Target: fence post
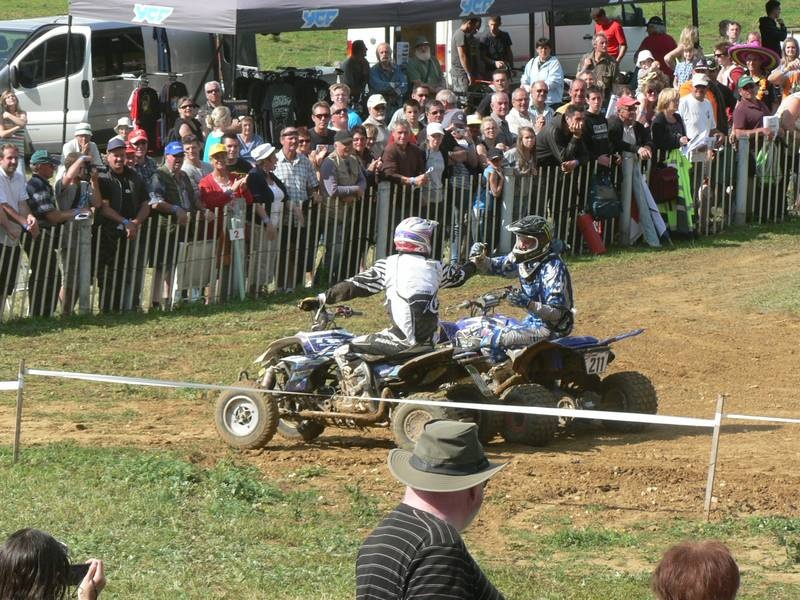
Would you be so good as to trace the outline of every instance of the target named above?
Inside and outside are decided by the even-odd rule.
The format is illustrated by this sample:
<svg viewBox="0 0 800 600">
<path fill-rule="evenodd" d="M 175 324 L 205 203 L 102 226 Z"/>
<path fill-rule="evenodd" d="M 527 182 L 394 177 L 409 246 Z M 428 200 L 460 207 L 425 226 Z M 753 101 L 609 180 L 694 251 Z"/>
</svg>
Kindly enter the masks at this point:
<svg viewBox="0 0 800 600">
<path fill-rule="evenodd" d="M 388 241 L 391 204 L 391 184 L 386 181 L 380 181 L 377 186 L 376 219 L 376 250 L 375 255 L 378 260 L 387 256 L 387 248 L 389 248 L 389 239 Z"/>
<path fill-rule="evenodd" d="M 513 213 L 515 193 L 515 188 L 518 180 L 513 169 L 506 167 L 503 171 L 505 181 L 501 198 L 501 214 L 500 233 L 498 243 L 498 248 L 500 252 L 504 254 L 510 252 L 513 245 L 512 240 L 514 236 L 512 233 L 506 230 L 506 226 L 513 222 Z"/>
<path fill-rule="evenodd" d="M 622 212 L 619 222 L 620 234 L 620 241 L 621 245 L 626 246 L 630 245 L 630 233 L 631 213 L 634 155 L 628 152 L 623 152 L 621 192 Z"/>
<path fill-rule="evenodd" d="M 725 395 L 718 395 L 717 402 L 712 439 L 710 458 L 706 489 L 705 497 L 704 510 L 705 520 L 709 521 L 710 515 L 718 452 L 721 422 L 724 408 Z"/>
<path fill-rule="evenodd" d="M 24 385 L 25 363 L 24 359 L 21 359 L 19 364 L 16 408 L 15 427 L 13 450 L 13 464 L 18 461 L 20 445 L 22 412 L 24 395 Z"/>
<path fill-rule="evenodd" d="M 749 137 L 743 135 L 738 141 L 737 167 L 736 186 L 736 194 L 734 220 L 735 225 L 744 225 L 746 222 L 747 211 L 748 173 L 749 167 L 748 163 L 749 153 Z"/>
</svg>

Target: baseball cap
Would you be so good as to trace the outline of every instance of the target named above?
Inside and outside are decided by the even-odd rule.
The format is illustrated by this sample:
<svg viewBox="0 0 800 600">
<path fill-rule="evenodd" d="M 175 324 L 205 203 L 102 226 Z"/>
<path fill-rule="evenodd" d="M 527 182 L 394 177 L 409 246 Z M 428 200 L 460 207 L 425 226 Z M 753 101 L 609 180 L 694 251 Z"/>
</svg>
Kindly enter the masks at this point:
<svg viewBox="0 0 800 600">
<path fill-rule="evenodd" d="M 261 161 L 266 159 L 273 155 L 277 150 L 271 143 L 265 143 L 258 146 L 251 151 L 251 156 L 256 162 Z"/>
<path fill-rule="evenodd" d="M 386 105 L 387 103 L 383 95 L 379 94 L 374 94 L 369 97 L 367 103 L 367 108 L 373 108 L 379 105 Z"/>
<path fill-rule="evenodd" d="M 755 80 L 748 75 L 742 75 L 738 81 L 737 86 L 738 89 L 741 89 L 751 84 L 755 84 Z"/>
<path fill-rule="evenodd" d="M 621 96 L 617 101 L 617 106 L 626 107 L 630 107 L 638 105 L 639 101 L 635 98 L 631 96 Z"/>
<path fill-rule="evenodd" d="M 503 153 L 500 149 L 496 148 L 491 148 L 487 153 L 487 158 L 491 161 L 493 161 L 497 159 L 502 159 L 504 155 L 503 154 Z"/>
<path fill-rule="evenodd" d="M 444 135 L 444 127 L 439 123 L 431 123 L 427 125 L 426 134 L 428 137 L 435 134 Z"/>
<path fill-rule="evenodd" d="M 60 162 L 50 155 L 48 151 L 42 149 L 34 152 L 30 160 L 30 165 L 36 165 L 47 164 L 58 165 Z"/>
<path fill-rule="evenodd" d="M 165 148 L 164 153 L 166 155 L 175 155 L 184 153 L 184 148 L 182 143 L 178 141 L 169 142 Z"/>
<path fill-rule="evenodd" d="M 415 39 L 414 46 L 415 48 L 422 45 L 431 45 L 425 36 L 419 36 Z"/>
<path fill-rule="evenodd" d="M 707 75 L 701 73 L 697 73 L 692 76 L 691 83 L 693 87 L 698 86 L 703 86 L 708 87 L 709 83 L 709 79 Z"/>
<path fill-rule="evenodd" d="M 92 137 L 93 133 L 91 125 L 87 122 L 81 122 L 76 125 L 74 135 L 88 135 Z"/>
<path fill-rule="evenodd" d="M 454 111 L 451 117 L 447 126 L 455 128 L 465 128 L 467 125 L 467 120 L 466 116 L 463 111 Z"/>
<path fill-rule="evenodd" d="M 660 25 L 662 26 L 665 24 L 662 18 L 658 16 L 653 16 L 647 21 L 646 26 L 656 25 Z"/>
<path fill-rule="evenodd" d="M 126 142 L 119 138 L 115 137 L 109 140 L 107 147 L 107 152 L 109 152 L 120 149 L 124 149 L 126 146 Z"/>
<path fill-rule="evenodd" d="M 443 128 L 448 128 L 453 122 L 454 118 L 459 115 L 463 122 L 462 127 L 466 126 L 466 117 L 463 111 L 459 109 L 446 111 L 442 121 Z"/>
<path fill-rule="evenodd" d="M 482 120 L 480 115 L 476 113 L 475 113 L 468 115 L 466 118 L 466 124 L 469 125 L 481 125 Z"/>
<path fill-rule="evenodd" d="M 125 142 L 125 154 L 135 154 L 136 150 L 134 146 L 129 142 Z"/>
<path fill-rule="evenodd" d="M 348 144 L 352 142 L 352 136 L 348 130 L 344 129 L 337 132 L 334 137 L 334 142 L 338 142 L 344 144 Z"/>
<path fill-rule="evenodd" d="M 227 150 L 224 144 L 216 143 L 211 145 L 209 149 L 208 155 L 212 157 L 220 153 L 227 153 Z"/>
<path fill-rule="evenodd" d="M 140 128 L 136 128 L 131 131 L 128 136 L 128 140 L 131 144 L 135 144 L 139 141 L 149 141 L 146 131 Z"/>
</svg>

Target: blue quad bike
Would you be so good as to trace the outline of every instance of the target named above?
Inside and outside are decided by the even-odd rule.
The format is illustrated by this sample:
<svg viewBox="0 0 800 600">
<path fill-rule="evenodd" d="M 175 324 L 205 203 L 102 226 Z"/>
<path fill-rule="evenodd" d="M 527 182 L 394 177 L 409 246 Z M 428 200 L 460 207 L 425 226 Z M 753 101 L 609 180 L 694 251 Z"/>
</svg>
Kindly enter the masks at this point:
<svg viewBox="0 0 800 600">
<path fill-rule="evenodd" d="M 641 373 L 633 371 L 618 372 L 602 377 L 615 356 L 611 348 L 612 343 L 640 335 L 645 330 L 638 329 L 604 339 L 588 336 L 573 336 L 540 341 L 522 349 L 484 348 L 480 350 L 485 358 L 481 372 L 485 384 L 501 404 L 555 408 L 600 410 L 652 414 L 657 412 L 658 398 L 650 379 Z M 457 308 L 470 310 L 470 316 L 454 322 L 441 321 L 439 342 L 449 341 L 456 348 L 475 348 L 476 342 L 500 328 L 522 323 L 515 318 L 496 314 L 495 310 L 512 288 L 502 288 L 463 302 Z M 567 427 L 573 420 L 554 416 L 518 414 L 483 411 L 474 417 L 479 424 L 479 435 L 485 444 L 499 432 L 506 441 L 536 446 L 547 445 L 554 437 L 559 427 Z M 619 432 L 636 432 L 645 429 L 645 424 L 610 421 L 602 421 L 607 430 Z M 471 398 L 474 389 L 462 388 L 450 392 L 466 401 L 481 401 L 478 397 Z"/>
<path fill-rule="evenodd" d="M 360 314 L 344 305 L 327 307 L 323 305 L 313 314 L 311 330 L 273 341 L 254 362 L 259 369 L 252 379 L 247 371 L 240 372 L 238 387 L 252 387 L 252 392 L 224 391 L 215 404 L 215 421 L 218 432 L 225 442 L 238 449 L 257 449 L 265 446 L 277 433 L 288 439 L 310 441 L 321 435 L 327 425 L 350 428 L 391 427 L 397 446 L 412 449 L 425 423 L 432 419 L 472 420 L 472 414 L 457 407 L 444 407 L 392 403 L 382 399 L 420 397 L 442 400 L 452 399 L 452 389 L 463 391 L 469 398 L 487 402 L 497 400 L 484 384 L 479 371 L 473 364 L 486 362 L 481 353 L 465 351 L 449 344 L 443 348 L 420 346 L 389 358 L 364 356 L 370 368 L 373 387 L 380 400 L 353 400 L 342 396 L 340 386 L 341 374 L 333 355 L 335 350 L 353 338 L 354 334 L 337 327 L 335 318 L 347 318 Z"/>
</svg>

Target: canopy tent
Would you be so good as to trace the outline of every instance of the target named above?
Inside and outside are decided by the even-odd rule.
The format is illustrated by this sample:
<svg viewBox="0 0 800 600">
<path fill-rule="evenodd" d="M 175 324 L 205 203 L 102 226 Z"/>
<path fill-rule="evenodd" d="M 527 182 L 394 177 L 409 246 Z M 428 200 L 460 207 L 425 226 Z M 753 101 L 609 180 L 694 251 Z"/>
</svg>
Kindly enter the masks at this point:
<svg viewBox="0 0 800 600">
<path fill-rule="evenodd" d="M 608 4 L 602 0 L 469 0 L 339 0 L 334 3 L 321 0 L 224 0 L 200 2 L 196 0 L 154 0 L 154 4 L 139 3 L 134 0 L 70 0 L 70 15 L 102 20 L 147 24 L 160 27 L 224 34 L 247 33 L 272 33 L 318 29 L 337 29 L 407 25 L 461 18 L 471 15 L 510 14 L 580 8 Z"/>
</svg>

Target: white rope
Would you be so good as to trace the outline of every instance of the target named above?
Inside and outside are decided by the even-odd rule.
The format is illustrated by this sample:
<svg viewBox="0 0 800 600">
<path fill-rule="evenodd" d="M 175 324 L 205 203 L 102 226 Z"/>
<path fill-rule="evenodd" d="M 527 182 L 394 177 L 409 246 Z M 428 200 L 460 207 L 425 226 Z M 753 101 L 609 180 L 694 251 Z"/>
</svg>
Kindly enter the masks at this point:
<svg viewBox="0 0 800 600">
<path fill-rule="evenodd" d="M 19 381 L 12 381 L 4 382 L 0 381 L 0 391 L 11 391 L 19 389 Z"/>
<path fill-rule="evenodd" d="M 794 418 L 759 416 L 732 414 L 725 414 L 724 419 L 747 420 L 769 422 L 783 423 L 800 424 L 800 419 Z"/>
</svg>

